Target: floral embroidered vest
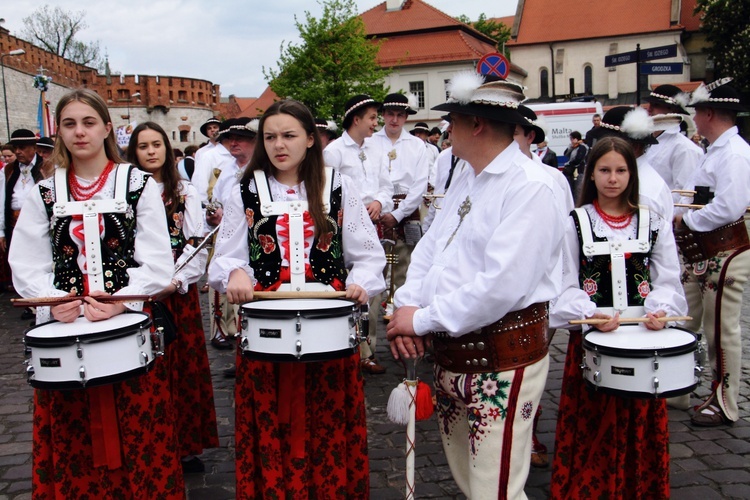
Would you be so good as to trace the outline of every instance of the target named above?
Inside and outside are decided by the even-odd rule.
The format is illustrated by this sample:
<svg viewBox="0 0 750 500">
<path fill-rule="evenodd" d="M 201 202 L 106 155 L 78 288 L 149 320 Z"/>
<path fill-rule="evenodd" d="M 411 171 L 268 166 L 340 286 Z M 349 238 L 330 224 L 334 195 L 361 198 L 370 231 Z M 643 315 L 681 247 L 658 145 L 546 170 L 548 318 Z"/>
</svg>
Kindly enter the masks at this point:
<svg viewBox="0 0 750 500">
<path fill-rule="evenodd" d="M 131 191 L 128 185 L 126 199 L 128 207 L 124 214 L 107 213 L 101 214 L 104 227 L 101 242 L 104 276 L 104 288 L 107 293 L 113 293 L 128 285 L 129 279 L 127 268 L 139 267 L 134 258 L 137 213 L 136 208 L 145 184 L 145 180 L 139 188 Z M 83 295 L 85 278 L 78 264 L 79 248 L 70 235 L 70 227 L 74 217 L 54 217 L 53 210 L 55 199 L 55 191 L 42 183 L 40 191 L 50 223 L 54 269 L 54 287 L 67 292 L 73 291 L 78 295 Z M 128 178 L 130 184 L 134 167 L 130 166 Z M 146 177 L 150 174 L 141 174 Z"/>
<path fill-rule="evenodd" d="M 583 250 L 583 240 L 578 212 L 573 210 L 572 214 L 578 236 L 580 261 L 579 272 L 579 285 L 599 307 L 614 307 L 611 273 L 611 255 L 603 255 L 585 256 Z M 643 306 L 646 297 L 650 291 L 650 276 L 649 265 L 651 250 L 644 253 L 625 253 L 625 259 L 627 301 L 629 307 L 636 306 Z M 649 238 L 652 249 L 658 235 L 658 231 L 649 229 Z M 593 234 L 594 242 L 608 241 L 607 239 Z M 633 218 L 639 218 L 637 211 Z M 589 220 L 584 223 L 591 224 L 590 215 Z"/>
<path fill-rule="evenodd" d="M 282 259 L 276 232 L 278 216 L 263 217 L 261 213 L 260 198 L 257 192 L 251 192 L 250 185 L 255 183 L 254 179 L 241 181 L 240 188 L 248 229 L 249 262 L 254 271 L 255 278 L 264 289 L 273 285 L 279 281 Z M 337 213 L 336 221 L 331 216 L 326 217 L 331 225 L 331 231 L 315 236 L 309 254 L 310 266 L 315 281 L 338 288 L 343 287 L 348 273 L 343 258 L 341 229 L 343 215 L 342 202 L 342 188 L 339 182 L 339 186 L 331 190 L 330 201 L 330 213 Z"/>
<path fill-rule="evenodd" d="M 170 242 L 172 251 L 173 259 L 176 262 L 179 257 L 183 252 L 184 248 L 188 242 L 188 238 L 184 234 L 183 228 L 186 206 L 186 195 L 180 194 L 176 200 L 177 205 L 174 212 L 171 216 L 167 213 L 167 224 L 170 237 Z"/>
</svg>

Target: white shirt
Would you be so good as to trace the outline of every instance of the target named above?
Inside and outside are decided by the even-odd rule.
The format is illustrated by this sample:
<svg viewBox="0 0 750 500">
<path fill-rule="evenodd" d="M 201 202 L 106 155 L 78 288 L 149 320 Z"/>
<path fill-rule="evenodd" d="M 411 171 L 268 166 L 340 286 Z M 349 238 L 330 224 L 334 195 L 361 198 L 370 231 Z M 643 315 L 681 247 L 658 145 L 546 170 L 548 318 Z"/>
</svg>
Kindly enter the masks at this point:
<svg viewBox="0 0 750 500">
<path fill-rule="evenodd" d="M 648 162 L 664 180 L 670 190 L 683 189 L 685 185 L 700 162 L 703 156 L 703 150 L 680 132 L 680 125 L 673 125 L 658 136 L 658 144 L 652 145 L 648 148 L 644 156 Z M 673 197 L 674 202 L 678 201 L 681 196 L 674 192 Z"/>
<path fill-rule="evenodd" d="M 732 127 L 723 133 L 709 146 L 706 154 L 701 163 L 685 186 L 686 190 L 694 190 L 696 186 L 708 186 L 715 198 L 703 209 L 695 210 L 680 209 L 684 212 L 683 220 L 691 230 L 703 232 L 710 231 L 735 221 L 744 215 L 750 202 L 750 146 L 739 136 L 737 127 Z M 692 203 L 694 199 L 686 197 L 680 203 Z"/>
<path fill-rule="evenodd" d="M 426 141 L 423 141 L 425 145 L 426 152 L 428 165 L 428 184 L 434 187 L 437 180 L 437 167 L 436 162 L 438 157 L 441 152 L 437 147 Z"/>
<path fill-rule="evenodd" d="M 181 223 L 182 233 L 186 239 L 203 236 L 203 213 L 199 197 L 195 188 L 188 181 L 180 181 L 180 195 L 185 197 L 185 209 Z M 182 294 L 186 293 L 189 285 L 197 282 L 205 272 L 208 250 L 204 247 L 195 257 L 191 259 L 179 273 L 174 273 L 173 276 L 183 284 L 178 291 Z M 174 269 L 185 260 L 192 252 L 194 247 L 187 244 L 172 269 Z M 163 183 L 157 183 L 160 195 L 163 193 Z M 170 233 L 170 237 L 178 236 Z"/>
<path fill-rule="evenodd" d="M 375 200 L 381 203 L 381 214 L 389 213 L 393 207 L 393 186 L 389 174 L 385 155 L 371 138 L 365 138 L 361 148 L 345 130 L 340 139 L 330 143 L 323 152 L 325 164 L 338 170 L 352 179 L 358 190 L 365 207 Z"/>
<path fill-rule="evenodd" d="M 669 316 L 681 316 L 687 314 L 687 305 L 680 279 L 681 268 L 672 231 L 671 219 L 667 220 L 652 212 L 650 216 L 651 228 L 659 230 L 656 242 L 652 248 L 649 263 L 651 282 L 651 290 L 644 302 L 644 311 L 654 313 L 662 309 Z M 569 321 L 590 317 L 597 311 L 597 305 L 589 299 L 588 294 L 580 288 L 579 278 L 580 246 L 576 227 L 572 216 L 566 220 L 566 228 L 563 252 L 571 257 L 564 260 L 563 280 L 564 284 L 563 292 L 551 308 L 550 317 L 550 328 L 570 328 Z M 636 239 L 638 218 L 634 216 L 629 225 L 621 229 L 614 229 L 605 224 L 591 204 L 583 206 L 591 219 L 593 234 L 598 237 L 605 237 L 610 241 Z"/>
<path fill-rule="evenodd" d="M 440 153 L 435 163 L 436 171 L 436 176 L 434 190 L 433 194 L 445 194 L 446 190 L 446 184 L 448 180 L 453 159 L 452 150 L 452 145 Z M 429 206 L 422 223 L 423 234 L 429 229 L 435 217 L 436 211 L 442 209 L 442 204 L 443 200 L 439 198 L 435 198 Z M 453 177 L 456 177 L 465 168 L 470 167 L 467 162 L 456 157 L 457 162 L 454 171 Z"/>
<path fill-rule="evenodd" d="M 37 156 L 35 154 L 30 163 L 26 165 L 20 163 L 20 160 L 18 163 L 20 174 L 14 186 L 11 201 L 11 210 L 21 210 L 25 200 L 34 187 L 35 183 L 31 171 L 37 160 Z"/>
<path fill-rule="evenodd" d="M 134 169 L 131 175 L 130 191 L 137 189 L 146 182 L 136 207 L 137 214 L 134 259 L 140 267 L 128 268 L 129 284 L 118 291 L 114 295 L 153 295 L 159 293 L 170 284 L 174 267 L 169 239 L 164 206 L 158 187 L 151 177 L 147 179 L 141 171 Z M 54 189 L 54 177 L 39 181 L 21 211 L 18 222 L 14 230 L 9 255 L 9 262 L 13 272 L 13 283 L 17 292 L 24 298 L 63 296 L 67 293 L 54 287 L 54 278 L 52 248 L 53 243 L 50 239 L 50 223 L 38 185 Z M 92 200 L 113 198 L 116 176 L 113 170 L 102 189 L 93 196 Z M 79 184 L 87 185 L 91 182 L 78 177 Z M 130 309 L 138 308 L 128 303 Z"/>
<path fill-rule="evenodd" d="M 422 198 L 427 188 L 427 181 L 429 166 L 424 141 L 414 136 L 402 129 L 401 135 L 394 144 L 386 134 L 385 127 L 371 136 L 374 143 L 381 148 L 385 156 L 385 161 L 388 166 L 394 194 L 406 194 L 406 198 L 400 202 L 399 207 L 391 212 L 395 219 L 399 222 L 417 210 L 422 202 Z M 388 157 L 395 155 L 394 160 Z"/>
<path fill-rule="evenodd" d="M 0 170 L 0 238 L 5 238 L 5 195 L 6 197 L 5 191 L 6 181 L 5 172 L 2 170 Z M 2 168 L 7 168 L 7 164 L 6 166 Z"/>
<path fill-rule="evenodd" d="M 349 178 L 334 172 L 333 185 L 334 190 L 342 184 L 342 207 L 343 211 L 342 236 L 343 256 L 346 267 L 349 271 L 346 281 L 346 285 L 356 284 L 365 289 L 370 297 L 385 290 L 385 284 L 382 273 L 385 266 L 385 256 L 367 212 Z M 248 229 L 244 207 L 241 196 L 239 183 L 233 185 L 231 194 L 224 207 L 224 213 L 216 241 L 214 255 L 209 265 L 208 280 L 210 286 L 225 294 L 231 272 L 237 269 L 243 269 L 252 279 L 255 275 L 249 264 Z M 277 201 L 307 200 L 307 196 L 304 184 L 293 187 L 293 193 L 289 193 L 290 188 L 269 177 L 269 185 L 272 198 Z M 253 178 L 250 182 L 250 189 L 254 189 L 255 182 Z M 304 258 L 309 264 L 309 254 Z"/>
<path fill-rule="evenodd" d="M 666 220 L 672 220 L 674 215 L 674 202 L 672 196 L 671 191 L 663 179 L 649 163 L 645 156 L 643 155 L 637 159 L 639 190 L 639 203 L 648 207 L 650 211 L 654 212 L 658 215 Z"/>
<path fill-rule="evenodd" d="M 219 202 L 223 205 L 228 199 L 231 194 L 233 186 L 238 183 L 246 168 L 249 163 L 242 166 L 238 165 L 236 160 L 234 158 L 232 163 L 227 162 L 222 165 L 221 172 L 214 186 L 212 194 L 212 199 Z"/>
<path fill-rule="evenodd" d="M 563 221 L 555 204 L 551 177 L 545 174 L 522 153 L 516 143 L 512 143 L 477 176 L 470 167 L 454 175 L 449 191 L 431 227 L 414 249 L 405 284 L 395 292 L 396 307 L 409 305 L 420 307 L 412 321 L 417 335 L 424 335 L 431 331 L 447 331 L 453 336 L 459 336 L 495 322 L 510 312 L 520 310 L 533 304 L 548 301 L 558 296 L 561 285 L 553 279 L 553 270 L 558 261 L 563 235 Z M 462 224 L 457 212 L 468 196 L 471 202 L 471 209 Z"/>
<path fill-rule="evenodd" d="M 215 146 L 203 154 L 198 155 L 202 150 L 208 147 L 201 148 L 196 155 L 194 172 L 191 181 L 196 188 L 200 197 L 201 201 L 204 205 L 210 201 L 208 197 L 208 191 L 209 185 L 214 169 L 222 170 L 225 165 L 231 163 L 235 163 L 235 160 L 224 146 L 219 143 Z"/>
</svg>

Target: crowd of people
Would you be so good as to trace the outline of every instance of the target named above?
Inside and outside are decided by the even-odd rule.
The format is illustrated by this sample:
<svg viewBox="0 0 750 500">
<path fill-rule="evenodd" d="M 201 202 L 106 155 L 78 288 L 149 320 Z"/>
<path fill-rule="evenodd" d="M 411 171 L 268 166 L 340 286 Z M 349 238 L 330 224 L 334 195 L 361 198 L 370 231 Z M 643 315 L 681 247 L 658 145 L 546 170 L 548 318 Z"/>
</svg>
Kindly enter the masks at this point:
<svg viewBox="0 0 750 500">
<path fill-rule="evenodd" d="M 750 269 L 750 244 L 743 217 L 750 203 L 750 146 L 738 135 L 737 113 L 745 109 L 736 90 L 724 82 L 699 87 L 691 96 L 668 84 L 655 88 L 645 108 L 618 106 L 594 117 L 594 127 L 585 137 L 573 131 L 567 162 L 559 167 L 556 154 L 547 147 L 546 132 L 517 84 L 469 72 L 456 74 L 449 84 L 449 100 L 433 109 L 444 113 L 442 129 L 421 122 L 405 127 L 418 108 L 413 96 L 391 92 L 380 102 L 365 94 L 353 95 L 340 111 L 343 131 L 291 98 L 276 102 L 258 118 L 210 119 L 199 128 L 209 141 L 202 147 L 177 151 L 157 122 L 138 124 L 124 153 L 117 148 L 106 103 L 92 90 L 75 90 L 61 98 L 55 113 L 58 136 L 52 141 L 20 128 L 2 148 L 0 239 L 2 285 L 22 296 L 53 301 L 24 313 L 37 323 L 103 322 L 142 309 L 159 320 L 167 339 L 163 354 L 145 374 L 74 390 L 34 389 L 33 498 L 184 498 L 184 475 L 205 470 L 200 454 L 219 445 L 207 348 L 236 349 L 236 365 L 222 375 L 235 378 L 235 452 L 237 498 L 367 498 L 370 489 L 363 376 L 387 371 L 375 356 L 378 319 L 387 320 L 386 337 L 396 360 L 428 356 L 433 361 L 438 425 L 447 461 L 458 487 L 469 498 L 522 498 L 530 466 L 549 466 L 548 450 L 534 435 L 549 367 L 548 345 L 557 328 L 570 331 L 552 461 L 551 498 L 669 498 L 668 405 L 689 411 L 693 426 L 723 426 L 738 420 L 741 365 L 740 305 Z M 687 330 L 705 334 L 712 371 L 711 395 L 690 410 L 690 393 L 669 398 L 638 398 L 593 389 L 583 375 L 583 345 L 590 330 L 628 336 L 624 318 L 635 316 L 648 333 L 674 327 L 688 314 Z M 269 293 L 338 294 L 371 313 L 360 346 L 307 362 L 245 356 L 243 305 Z M 206 276 L 212 330 L 203 332 L 198 283 Z M 706 152 L 680 132 L 692 106 L 697 134 L 709 141 Z M 592 320 L 589 332 L 574 321 Z M 282 335 L 267 327 L 260 336 Z"/>
</svg>

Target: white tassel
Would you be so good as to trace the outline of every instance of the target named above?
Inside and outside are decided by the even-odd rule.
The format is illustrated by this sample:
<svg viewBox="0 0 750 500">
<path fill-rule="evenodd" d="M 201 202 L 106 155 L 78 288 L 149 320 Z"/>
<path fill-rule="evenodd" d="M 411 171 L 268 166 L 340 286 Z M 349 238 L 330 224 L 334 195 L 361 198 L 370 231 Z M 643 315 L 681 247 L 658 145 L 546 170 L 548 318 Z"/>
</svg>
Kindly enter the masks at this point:
<svg viewBox="0 0 750 500">
<path fill-rule="evenodd" d="M 625 115 L 622 124 L 619 126 L 621 131 L 633 139 L 642 139 L 653 133 L 654 129 L 653 121 L 644 108 L 639 107 L 630 111 Z"/>
<path fill-rule="evenodd" d="M 394 423 L 402 425 L 408 424 L 410 417 L 409 407 L 411 398 L 405 383 L 403 382 L 394 388 L 390 395 L 387 406 L 387 414 L 390 420 Z"/>
<path fill-rule="evenodd" d="M 484 77 L 481 75 L 473 71 L 463 71 L 454 75 L 448 84 L 447 89 L 450 95 L 451 99 L 455 100 L 462 104 L 466 104 L 470 102 L 474 93 L 484 82 Z"/>
</svg>

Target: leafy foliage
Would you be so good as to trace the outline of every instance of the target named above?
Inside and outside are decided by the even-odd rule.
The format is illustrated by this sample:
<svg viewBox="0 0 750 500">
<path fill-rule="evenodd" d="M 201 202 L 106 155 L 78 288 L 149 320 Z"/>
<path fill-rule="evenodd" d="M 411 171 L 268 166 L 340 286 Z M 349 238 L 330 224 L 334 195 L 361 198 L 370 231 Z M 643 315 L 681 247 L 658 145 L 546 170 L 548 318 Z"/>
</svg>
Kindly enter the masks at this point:
<svg viewBox="0 0 750 500">
<path fill-rule="evenodd" d="M 497 50 L 508 58 L 510 54 L 507 50 L 503 53 L 503 44 L 510 39 L 511 33 L 511 28 L 500 22 L 496 22 L 491 19 L 488 19 L 484 13 L 481 13 L 477 21 L 473 23 L 467 15 L 461 15 L 456 18 L 459 21 L 470 26 L 476 30 L 494 39 Z"/>
<path fill-rule="evenodd" d="M 710 46 L 706 50 L 714 60 L 717 78 L 729 76 L 734 78 L 733 87 L 745 92 L 750 91 L 750 34 L 750 2 L 733 0 L 697 0 L 696 13 L 701 12 L 702 27 L 701 31 L 705 33 Z"/>
<path fill-rule="evenodd" d="M 39 47 L 80 64 L 94 67 L 98 69 L 103 68 L 103 62 L 100 51 L 99 42 L 84 42 L 76 38 L 78 34 L 88 26 L 85 21 L 85 11 L 72 12 L 64 10 L 58 6 L 52 7 L 44 5 L 22 20 L 25 26 L 19 35 L 23 38 Z"/>
<path fill-rule="evenodd" d="M 333 118 L 340 123 L 345 103 L 351 96 L 362 93 L 370 95 L 377 100 L 385 97 L 384 78 L 390 72 L 378 66 L 376 58 L 380 46 L 367 38 L 363 21 L 357 16 L 355 0 L 326 0 L 318 2 L 324 9 L 319 20 L 306 11 L 304 24 L 295 18 L 295 23 L 302 41 L 299 45 L 282 42 L 280 58 L 277 69 L 263 67 L 263 73 L 271 88 L 278 96 L 297 99 L 306 104 L 317 118 Z"/>
</svg>

